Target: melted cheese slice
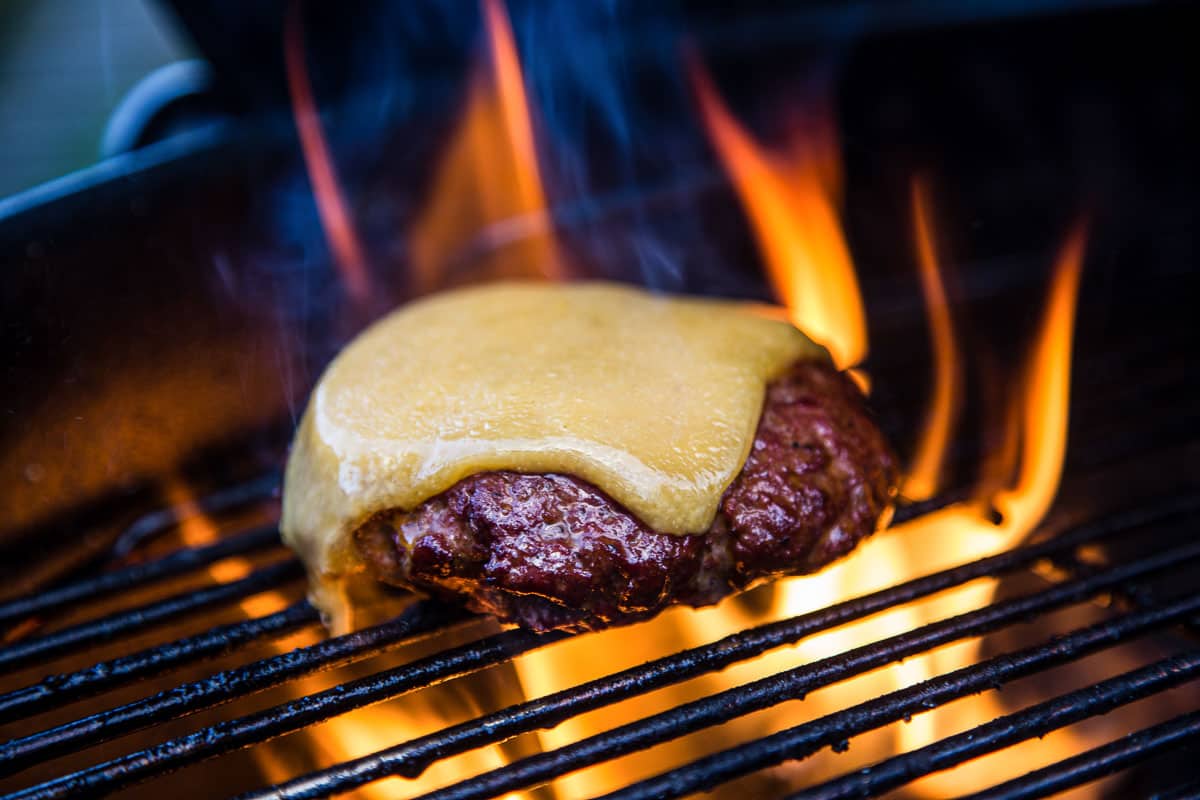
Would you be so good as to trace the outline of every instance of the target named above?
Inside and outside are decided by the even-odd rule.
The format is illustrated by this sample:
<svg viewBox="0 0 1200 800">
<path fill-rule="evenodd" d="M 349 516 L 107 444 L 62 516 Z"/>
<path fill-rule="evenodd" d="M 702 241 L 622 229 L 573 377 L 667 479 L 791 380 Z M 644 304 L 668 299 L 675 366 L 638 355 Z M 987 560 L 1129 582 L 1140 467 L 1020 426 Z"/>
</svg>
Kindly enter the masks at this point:
<svg viewBox="0 0 1200 800">
<path fill-rule="evenodd" d="M 741 469 L 753 441 L 767 383 L 799 358 L 828 358 L 824 350 L 787 323 L 749 312 L 751 305 L 725 301 L 665 297 L 618 285 L 502 283 L 437 295 L 402 308 L 373 325 L 338 356 L 318 384 L 297 433 L 285 478 L 282 533 L 309 567 L 311 598 L 337 629 L 348 629 L 348 577 L 362 571 L 352 541 L 353 531 L 374 513 L 391 508 L 411 509 L 472 474 L 497 469 L 577 475 L 600 488 L 656 531 L 680 534 L 704 532 L 713 521 L 723 493 Z"/>
</svg>

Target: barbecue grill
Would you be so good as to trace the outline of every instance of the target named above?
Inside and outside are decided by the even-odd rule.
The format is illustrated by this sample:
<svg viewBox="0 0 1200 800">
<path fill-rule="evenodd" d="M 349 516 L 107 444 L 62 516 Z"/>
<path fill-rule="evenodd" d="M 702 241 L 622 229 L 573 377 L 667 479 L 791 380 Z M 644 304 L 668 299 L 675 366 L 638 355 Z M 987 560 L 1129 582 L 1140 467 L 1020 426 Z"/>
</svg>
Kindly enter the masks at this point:
<svg viewBox="0 0 1200 800">
<path fill-rule="evenodd" d="M 0 434 L 0 576 L 0 788 L 5 797 L 150 796 L 322 797 L 374 786 L 424 798 L 485 798 L 550 786 L 610 764 L 619 775 L 630 754 L 678 741 L 689 746 L 592 794 L 610 798 L 682 797 L 704 791 L 811 798 L 907 795 L 923 778 L 1066 730 L 1091 732 L 1044 767 L 971 786 L 972 797 L 1036 798 L 1087 785 L 1111 796 L 1198 796 L 1200 545 L 1191 533 L 1200 503 L 1194 357 L 1200 341 L 1186 285 L 1192 266 L 1196 120 L 1181 11 L 1057 3 L 1054 15 L 873 14 L 840 82 L 850 229 L 871 321 L 873 406 L 902 451 L 919 425 L 929 369 L 921 296 L 908 255 L 907 222 L 893 212 L 914 167 L 930 167 L 964 227 L 955 309 L 1003 368 L 1039 306 L 1054 238 L 1086 199 L 1093 235 L 1079 304 L 1069 447 L 1055 509 L 1027 542 L 938 571 L 925 569 L 801 614 L 775 614 L 770 586 L 734 600 L 741 630 L 713 630 L 699 642 L 622 654 L 553 692 L 521 691 L 512 664 L 561 651 L 590 636 L 508 630 L 433 600 L 418 600 L 391 621 L 329 639 L 304 595 L 303 570 L 277 539 L 278 472 L 296 414 L 320 368 L 365 319 L 410 295 L 397 223 L 417 213 L 413 192 L 450 122 L 473 20 L 448 24 L 407 57 L 429 72 L 412 90 L 424 116 L 371 127 L 362 147 L 359 96 L 379 89 L 344 59 L 313 84 L 330 101 L 331 139 L 373 260 L 380 309 L 356 308 L 338 283 L 287 114 L 277 14 L 242 15 L 236 33 L 221 36 L 197 6 L 175 3 L 222 79 L 240 43 L 266 65 L 225 97 L 229 113 L 0 204 L 5 418 Z M 551 198 L 566 241 L 591 256 L 595 274 L 685 291 L 764 298 L 767 292 L 735 196 L 710 155 L 668 131 L 662 146 L 684 154 L 601 192 Z M 736 26 L 714 4 L 692 3 L 670 20 L 649 12 L 636 20 L 642 58 L 657 59 L 663 25 L 687 25 L 723 86 L 746 86 L 796 40 L 823 54 L 845 34 L 845 12 L 750 9 Z M 897 509 L 896 524 L 925 520 L 966 499 L 980 453 L 995 447 L 983 393 L 968 398 L 941 494 Z M 808 711 L 825 692 L 966 641 L 980 642 L 976 660 L 854 701 Z M 329 759 L 310 747 L 337 722 L 376 708 L 441 710 L 443 719 L 380 733 L 362 755 Z M 997 592 L 924 624 L 886 630 L 827 653 L 804 650 L 805 642 L 942 597 L 966 596 L 986 580 Z M 878 756 L 871 738 L 905 730 L 977 694 L 1003 699 L 1003 713 Z M 959 120 L 959 69 L 997 95 L 997 116 Z M 346 21 L 308 29 L 314 54 L 345 54 L 361 28 Z M 1152 51 L 1116 65 L 1108 55 L 1133 38 L 1156 42 Z M 577 737 L 537 739 L 604 711 L 604 723 Z M 451 777 L 417 789 L 410 782 L 448 763 Z M 645 243 L 684 266 L 652 270 Z M 1020 145 L 998 136 L 961 145 L 1006 121 Z M 1012 109 L 1040 111 L 1036 121 L 1015 120 Z"/>
<path fill-rule="evenodd" d="M 673 797 L 685 795 L 826 747 L 843 750 L 850 738 L 973 693 L 982 692 L 1170 627 L 1186 627 L 1200 609 L 1200 598 L 1190 592 L 1171 598 L 1146 598 L 1143 586 L 1166 573 L 1193 570 L 1200 544 L 1175 534 L 1189 530 L 1200 496 L 1189 494 L 1102 516 L 1042 541 L 830 606 L 815 613 L 774 621 L 546 696 L 502 709 L 242 797 L 322 797 L 391 775 L 415 776 L 437 760 L 539 728 L 796 643 L 808 636 L 989 576 L 1002 576 L 1048 561 L 1069 565 L 1077 573 L 1044 588 L 708 696 L 430 793 L 437 798 L 495 797 L 791 699 L 948 642 L 997 631 L 1100 596 L 1120 597 L 1119 611 L 1101 622 L 1038 639 L 1034 644 L 705 757 L 612 793 L 613 797 Z M 510 630 L 486 636 L 315 693 L 214 724 L 12 792 L 6 796 L 36 798 L 104 795 L 177 769 L 266 741 L 349 711 L 503 663 L 535 648 L 552 647 L 568 635 Z M 424 600 L 388 623 L 262 659 L 248 659 L 198 680 L 10 739 L 0 749 L 3 773 L 10 776 L 46 761 L 243 698 L 313 673 L 359 662 L 470 621 L 466 613 Z M 202 591 L 170 594 L 173 577 L 279 546 L 270 528 L 250 531 L 3 604 L 0 616 L 6 623 L 93 603 L 97 598 L 157 584 L 168 597 L 6 646 L 0 656 L 5 671 L 82 652 L 101 641 L 118 640 L 296 582 L 301 570 L 291 558 L 278 558 L 243 577 Z M 1185 684 L 1200 670 L 1200 653 L 1189 636 L 1172 654 L 1075 691 L 1069 691 L 956 736 L 802 791 L 796 797 L 854 797 L 880 794 L 927 774 Z M 274 613 L 230 623 L 74 671 L 52 675 L 0 695 L 0 712 L 5 722 L 21 721 L 140 680 L 238 651 L 319 623 L 316 611 L 303 599 Z M 1086 783 L 1177 748 L 1199 729 L 1200 713 L 1192 710 L 979 794 L 986 797 L 1034 797 Z M 1083 547 L 1136 534 L 1160 545 L 1144 557 L 1102 567 L 1078 568 L 1073 558 Z"/>
</svg>

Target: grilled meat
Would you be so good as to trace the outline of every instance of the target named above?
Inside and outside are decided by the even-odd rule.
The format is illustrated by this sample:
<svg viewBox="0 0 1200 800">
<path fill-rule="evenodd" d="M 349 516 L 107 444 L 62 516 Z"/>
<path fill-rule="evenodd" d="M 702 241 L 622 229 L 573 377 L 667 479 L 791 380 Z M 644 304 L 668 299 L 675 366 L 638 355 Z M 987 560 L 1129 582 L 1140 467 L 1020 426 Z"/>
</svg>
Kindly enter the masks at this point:
<svg viewBox="0 0 1200 800">
<path fill-rule="evenodd" d="M 495 471 L 472 475 L 409 512 L 391 510 L 375 514 L 355 532 L 355 545 L 369 569 L 380 581 L 462 601 L 471 608 L 537 630 L 591 630 L 651 617 L 673 603 L 702 606 L 773 577 L 812 572 L 847 553 L 886 521 L 896 480 L 896 460 L 872 420 L 854 383 L 823 361 L 803 360 L 769 385 L 761 417 L 746 464 L 725 492 L 717 516 L 707 532 L 688 536 L 655 532 L 590 483 L 568 475 Z"/>
</svg>

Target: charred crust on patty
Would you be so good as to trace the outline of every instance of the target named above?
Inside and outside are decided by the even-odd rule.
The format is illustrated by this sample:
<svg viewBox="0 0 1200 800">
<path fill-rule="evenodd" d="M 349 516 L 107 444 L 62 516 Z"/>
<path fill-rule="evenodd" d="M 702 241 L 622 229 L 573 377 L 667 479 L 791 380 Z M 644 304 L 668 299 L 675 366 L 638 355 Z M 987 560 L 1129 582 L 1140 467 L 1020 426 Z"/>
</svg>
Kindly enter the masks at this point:
<svg viewBox="0 0 1200 800">
<path fill-rule="evenodd" d="M 651 617 L 672 604 L 705 605 L 773 577 L 813 572 L 849 552 L 886 519 L 895 489 L 897 462 L 872 419 L 855 384 L 828 364 L 802 360 L 769 385 L 753 444 L 743 468 L 725 492 L 717 516 L 707 532 L 688 536 L 655 532 L 596 487 L 573 476 L 499 471 L 474 474 L 410 511 L 390 510 L 375 514 L 355 532 L 355 544 L 371 575 L 387 583 L 458 600 L 473 609 L 536 630 L 592 630 Z"/>
</svg>

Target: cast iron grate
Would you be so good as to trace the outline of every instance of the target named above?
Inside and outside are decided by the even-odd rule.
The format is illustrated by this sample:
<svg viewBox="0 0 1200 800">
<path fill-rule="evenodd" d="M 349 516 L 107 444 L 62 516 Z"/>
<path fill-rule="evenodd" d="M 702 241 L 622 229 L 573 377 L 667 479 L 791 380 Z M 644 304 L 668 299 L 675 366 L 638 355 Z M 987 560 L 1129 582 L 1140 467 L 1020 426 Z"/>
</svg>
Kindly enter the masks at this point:
<svg viewBox="0 0 1200 800">
<path fill-rule="evenodd" d="M 1080 549 L 1135 532 L 1150 543 L 1141 557 L 1073 571 L 1059 582 L 706 696 L 422 795 L 440 800 L 495 797 L 552 781 L 565 774 L 732 720 L 943 645 L 996 631 L 1101 596 L 1124 598 L 1120 611 L 1096 622 L 726 749 L 615 791 L 606 798 L 680 797 L 829 747 L 839 751 L 853 737 L 1021 677 L 1037 674 L 1155 631 L 1176 627 L 1187 631 L 1200 614 L 1200 595 L 1190 591 L 1166 600 L 1141 590 L 1141 583 L 1200 563 L 1200 540 L 1153 538 L 1186 523 L 1200 508 L 1200 496 L 1187 495 L 1100 517 L 1049 539 L 909 581 L 802 615 L 768 623 L 501 710 L 242 796 L 249 799 L 326 797 L 390 776 L 415 777 L 437 761 L 565 721 L 589 711 L 719 670 L 831 629 L 979 579 L 1015 573 L 1037 564 L 1080 565 Z M 435 601 L 418 602 L 397 618 L 371 628 L 235 666 L 172 688 L 42 729 L 33 716 L 318 624 L 316 611 L 303 600 L 270 614 L 227 624 L 74 671 L 53 674 L 0 695 L 0 723 L 21 723 L 24 734 L 0 744 L 0 777 L 15 776 L 34 765 L 225 704 L 321 671 L 359 662 L 467 622 L 471 615 Z M 6 798 L 100 796 L 424 687 L 492 667 L 567 637 L 509 629 L 249 714 L 230 718 L 10 793 Z M 11 631 L 27 620 L 159 584 L 233 557 L 276 552 L 280 557 L 238 579 L 174 595 L 0 647 L 0 675 L 52 658 L 82 654 L 98 642 L 117 641 L 181 618 L 210 614 L 250 596 L 296 582 L 302 573 L 295 560 L 281 556 L 276 530 L 264 527 L 0 605 L 0 625 Z M 1200 650 L 1189 645 L 1166 658 L 1022 709 L 962 733 L 801 791 L 795 798 L 867 797 L 889 792 L 918 778 L 1168 690 L 1200 677 Z M 1200 710 L 1192 710 L 982 792 L 977 797 L 1038 797 L 1080 785 L 1150 759 L 1200 733 Z M 935 505 L 902 508 L 898 517 L 912 519 Z M 253 498 L 268 485 L 260 481 L 237 498 Z"/>
</svg>

